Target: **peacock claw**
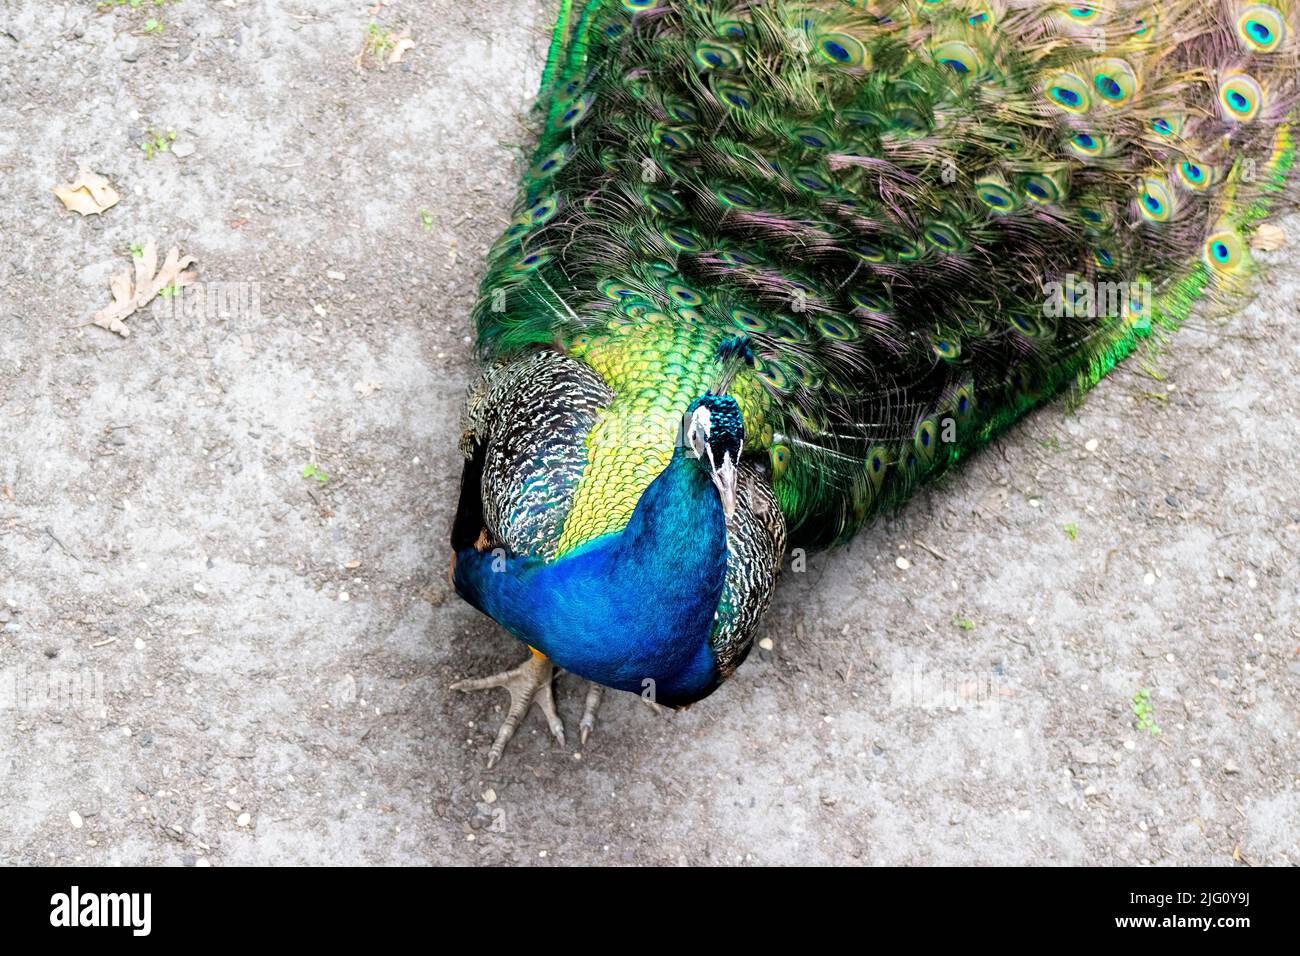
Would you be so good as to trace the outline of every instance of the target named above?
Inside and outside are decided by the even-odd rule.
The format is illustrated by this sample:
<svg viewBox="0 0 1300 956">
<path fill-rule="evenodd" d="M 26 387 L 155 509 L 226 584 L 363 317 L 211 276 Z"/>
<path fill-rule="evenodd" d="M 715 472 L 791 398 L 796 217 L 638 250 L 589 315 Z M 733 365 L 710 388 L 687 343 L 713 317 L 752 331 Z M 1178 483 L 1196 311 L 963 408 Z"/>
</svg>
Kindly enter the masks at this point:
<svg viewBox="0 0 1300 956">
<path fill-rule="evenodd" d="M 585 702 L 583 715 L 580 722 L 580 741 L 584 746 L 595 726 L 596 713 L 602 701 L 604 688 L 599 684 L 591 681 Z"/>
<path fill-rule="evenodd" d="M 489 752 L 487 768 L 492 769 L 500 759 L 506 746 L 513 736 L 520 722 L 534 703 L 539 706 L 553 735 L 561 746 L 565 745 L 564 727 L 555 707 L 552 683 L 554 668 L 550 660 L 540 653 L 532 652 L 527 660 L 516 668 L 483 678 L 462 680 L 451 685 L 451 689 L 466 692 L 503 687 L 510 692 L 511 705 Z"/>
</svg>

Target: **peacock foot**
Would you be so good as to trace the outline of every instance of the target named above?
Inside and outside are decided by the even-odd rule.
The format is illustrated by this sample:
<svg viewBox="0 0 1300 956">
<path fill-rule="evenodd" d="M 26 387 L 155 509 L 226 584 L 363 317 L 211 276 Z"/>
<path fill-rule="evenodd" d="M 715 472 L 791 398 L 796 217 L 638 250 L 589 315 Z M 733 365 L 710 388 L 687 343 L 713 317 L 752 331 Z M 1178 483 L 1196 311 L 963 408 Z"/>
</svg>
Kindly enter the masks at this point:
<svg viewBox="0 0 1300 956">
<path fill-rule="evenodd" d="M 452 689 L 467 692 L 503 687 L 510 693 L 511 705 L 489 752 L 487 766 L 490 770 L 500 760 L 505 748 L 532 704 L 536 703 L 541 710 L 553 735 L 562 747 L 565 743 L 564 727 L 555 707 L 552 683 L 555 668 L 548 658 L 536 651 L 531 651 L 529 658 L 517 668 L 483 678 L 463 680 L 452 685 Z"/>
<path fill-rule="evenodd" d="M 585 702 L 583 715 L 580 722 L 580 742 L 585 745 L 595 726 L 596 713 L 602 701 L 604 689 L 602 685 L 594 682 L 590 682 Z"/>
</svg>

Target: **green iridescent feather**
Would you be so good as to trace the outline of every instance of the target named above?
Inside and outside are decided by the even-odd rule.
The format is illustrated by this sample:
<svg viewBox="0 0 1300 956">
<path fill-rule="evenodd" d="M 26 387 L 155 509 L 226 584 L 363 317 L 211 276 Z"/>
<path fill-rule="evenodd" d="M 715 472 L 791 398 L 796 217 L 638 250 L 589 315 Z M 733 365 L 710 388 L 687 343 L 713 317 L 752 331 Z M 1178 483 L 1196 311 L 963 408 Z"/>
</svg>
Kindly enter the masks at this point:
<svg viewBox="0 0 1300 956">
<path fill-rule="evenodd" d="M 596 368 L 616 397 L 588 441 L 589 461 L 565 529 L 564 550 L 623 525 L 641 492 L 670 456 L 684 404 L 714 383 L 732 390 L 744 410 L 748 455 L 767 470 L 796 546 L 838 542 L 1030 410 L 1066 389 L 1090 387 L 1144 339 L 1163 340 L 1202 298 L 1233 302 L 1252 289 L 1249 234 L 1267 214 L 1289 205 L 1298 63 L 1293 6 L 1196 2 L 1048 4 L 1022 2 L 788 3 L 593 0 L 580 9 L 563 0 L 542 80 L 539 139 L 510 224 L 492 251 L 475 315 L 482 354 L 495 359 L 536 345 L 558 348 Z"/>
</svg>

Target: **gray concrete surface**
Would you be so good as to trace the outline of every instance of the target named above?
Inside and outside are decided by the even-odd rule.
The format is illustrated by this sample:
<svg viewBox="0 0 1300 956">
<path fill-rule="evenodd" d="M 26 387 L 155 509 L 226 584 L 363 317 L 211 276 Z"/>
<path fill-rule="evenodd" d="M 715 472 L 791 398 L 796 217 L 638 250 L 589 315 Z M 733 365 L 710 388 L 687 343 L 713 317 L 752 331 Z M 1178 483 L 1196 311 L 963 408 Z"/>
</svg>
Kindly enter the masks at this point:
<svg viewBox="0 0 1300 956">
<path fill-rule="evenodd" d="M 1130 363 L 1073 412 L 1053 406 L 852 545 L 787 576 L 757 652 L 727 687 L 687 713 L 659 718 L 631 697 L 611 697 L 588 747 L 557 748 L 534 713 L 495 772 L 482 767 L 503 698 L 449 692 L 453 680 L 514 664 L 522 649 L 448 592 L 445 536 L 457 486 L 456 414 L 470 366 L 466 324 L 484 250 L 506 220 L 552 12 L 550 3 L 414 0 L 385 4 L 373 19 L 416 40 L 403 65 L 367 70 L 353 62 L 371 18 L 361 1 L 189 0 L 164 5 L 162 35 L 143 35 L 146 9 L 98 14 L 92 3 L 5 2 L 0 25 L 0 665 L 0 862 L 121 864 L 718 863 L 1300 864 L 1300 622 L 1297 605 L 1299 395 L 1294 252 L 1274 252 L 1258 298 L 1225 323 L 1205 315 L 1178 339 L 1158 382 Z M 132 318 L 127 340 L 84 325 L 108 299 L 108 278 L 147 237 L 196 256 L 204 283 L 256 283 L 260 312 Z M 74 177 L 79 160 L 111 178 L 124 198 L 100 219 L 63 211 L 50 189 Z M 567 675 L 557 685 L 573 739 L 582 688 Z M 1145 687 L 1160 734 L 1137 729 L 1130 699 Z M 180 148 L 147 159 L 138 142 L 170 127 Z M 314 463 L 330 480 L 302 477 Z"/>
</svg>

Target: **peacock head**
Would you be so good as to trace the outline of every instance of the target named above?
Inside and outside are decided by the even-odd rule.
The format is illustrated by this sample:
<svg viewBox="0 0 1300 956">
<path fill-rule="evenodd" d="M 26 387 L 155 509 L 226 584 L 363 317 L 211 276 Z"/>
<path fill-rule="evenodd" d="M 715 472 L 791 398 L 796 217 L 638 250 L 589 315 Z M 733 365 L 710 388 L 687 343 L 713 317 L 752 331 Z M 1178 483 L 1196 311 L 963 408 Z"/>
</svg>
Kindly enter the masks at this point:
<svg viewBox="0 0 1300 956">
<path fill-rule="evenodd" d="M 739 461 L 745 437 L 743 419 L 738 403 L 729 395 L 709 393 L 694 401 L 689 407 L 685 419 L 685 450 L 711 478 L 717 489 L 726 518 L 730 519 L 735 512 Z"/>
</svg>

